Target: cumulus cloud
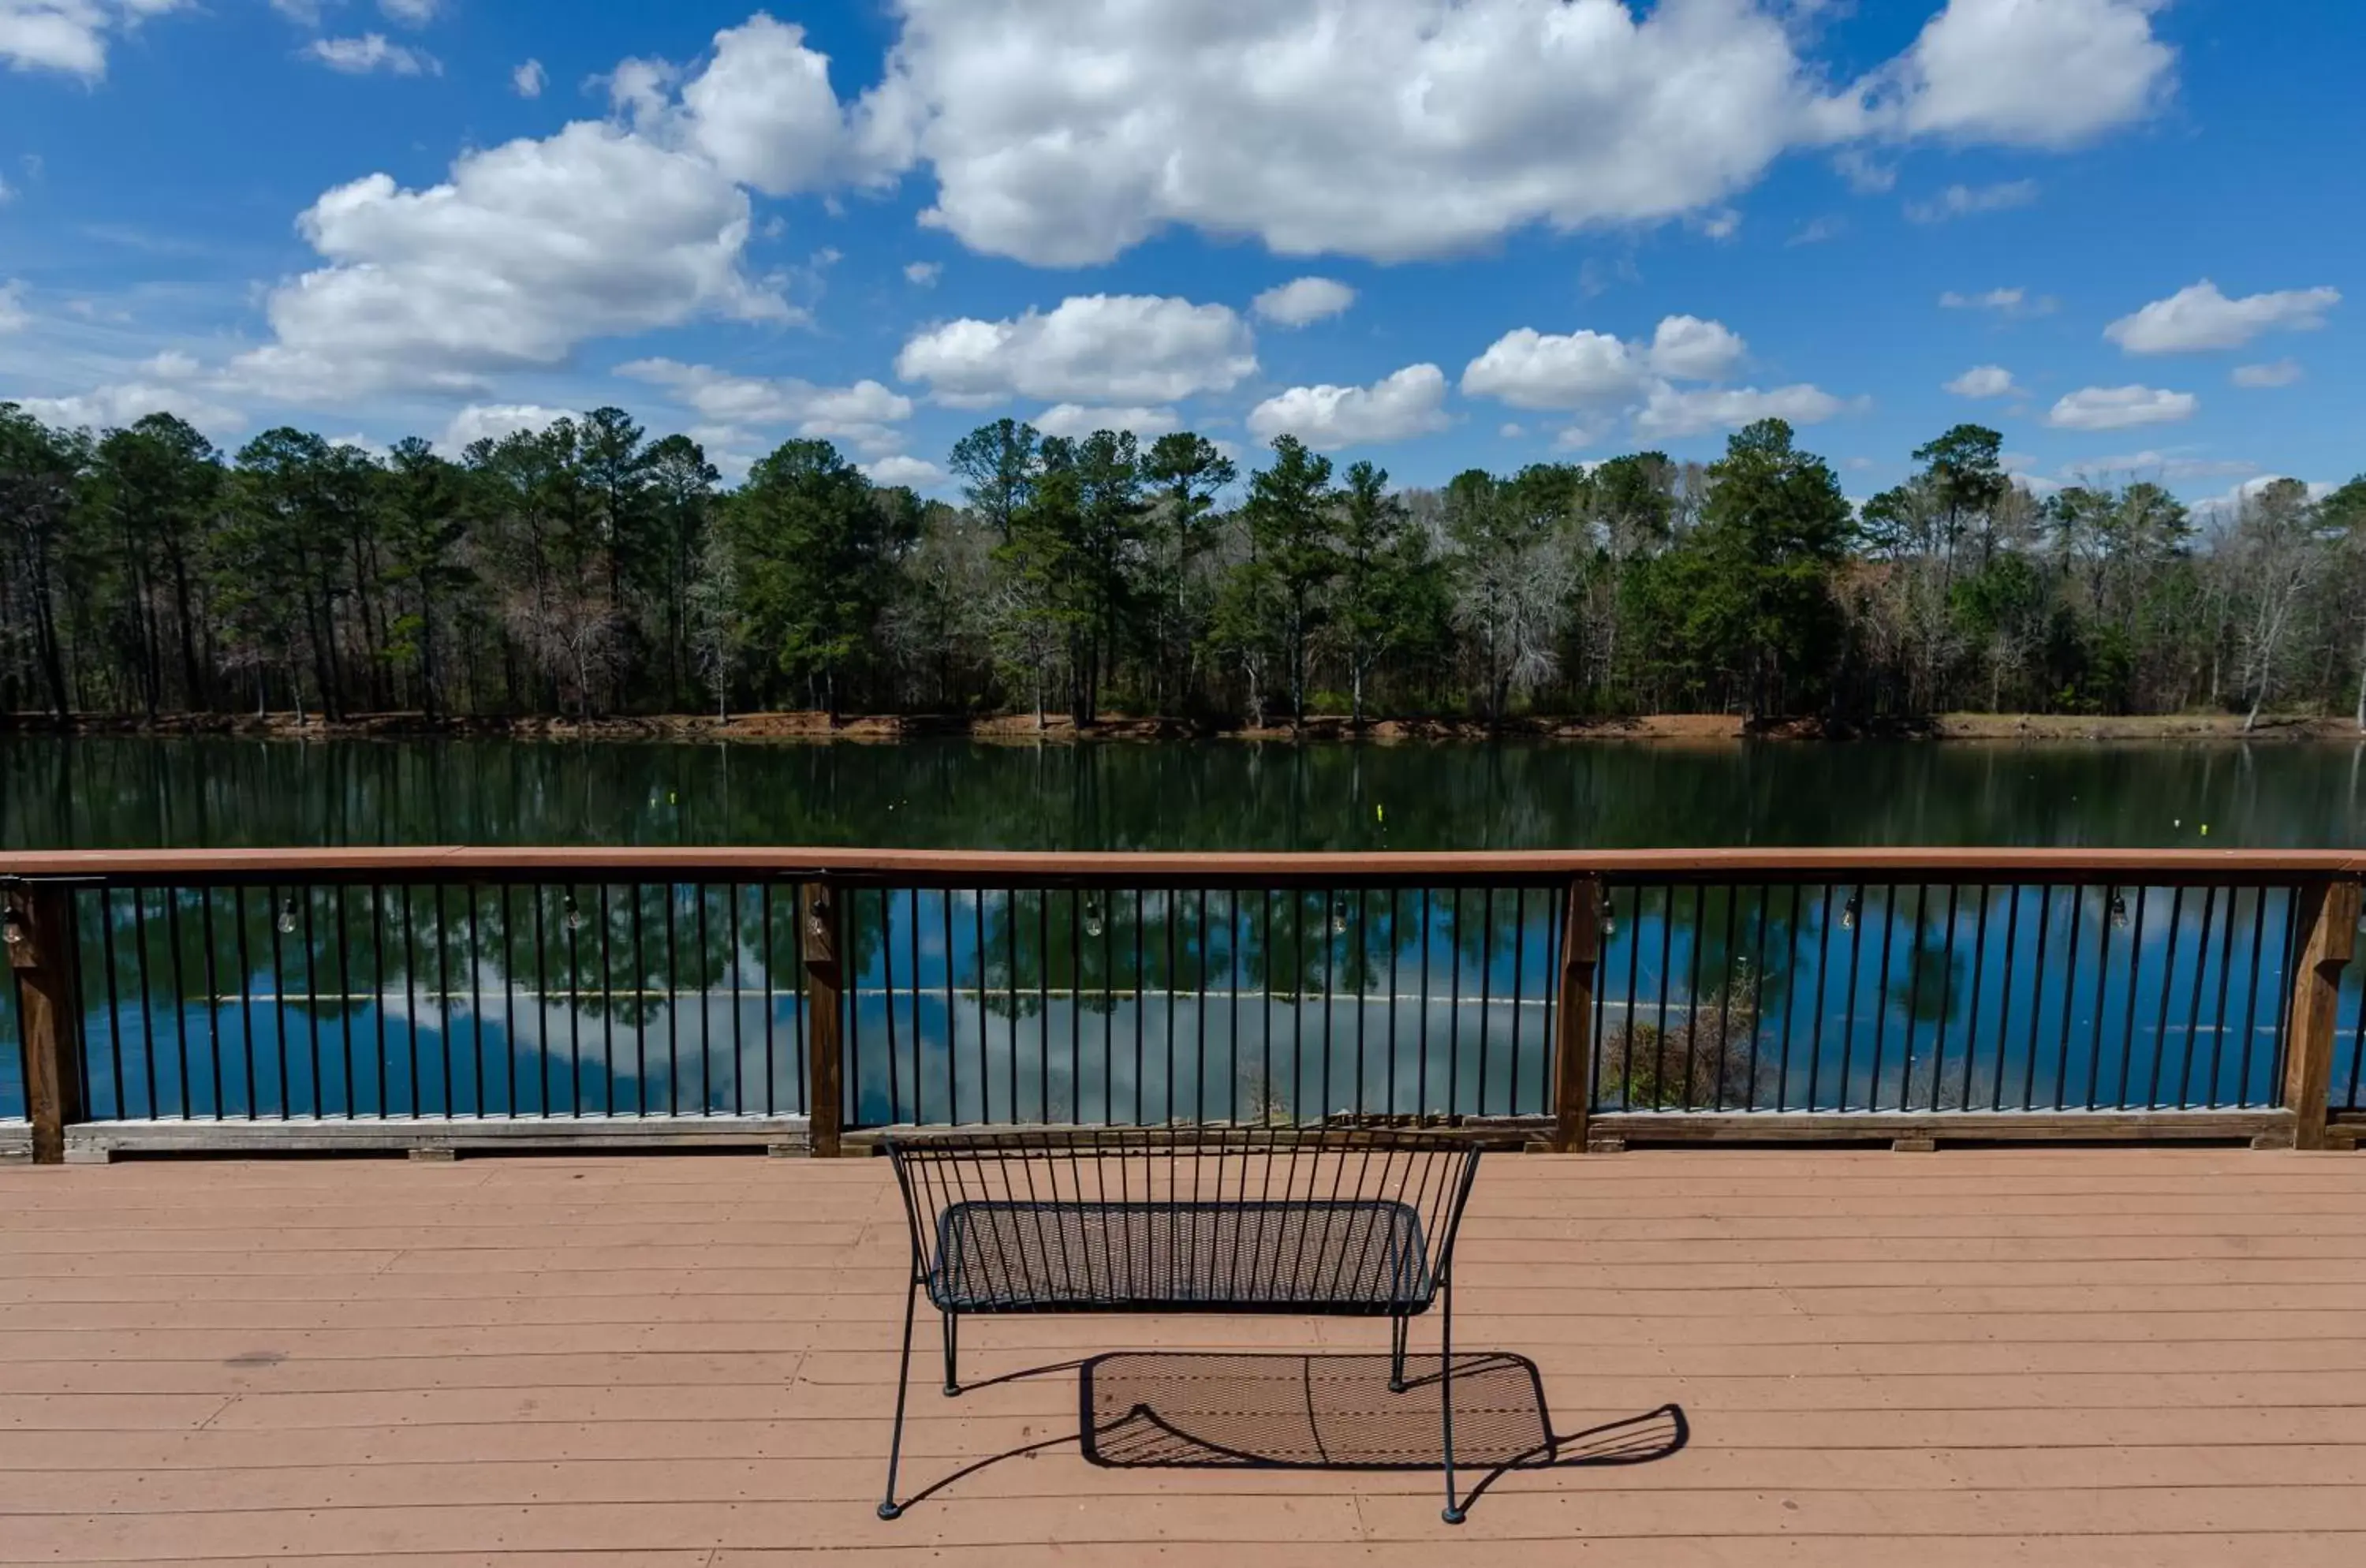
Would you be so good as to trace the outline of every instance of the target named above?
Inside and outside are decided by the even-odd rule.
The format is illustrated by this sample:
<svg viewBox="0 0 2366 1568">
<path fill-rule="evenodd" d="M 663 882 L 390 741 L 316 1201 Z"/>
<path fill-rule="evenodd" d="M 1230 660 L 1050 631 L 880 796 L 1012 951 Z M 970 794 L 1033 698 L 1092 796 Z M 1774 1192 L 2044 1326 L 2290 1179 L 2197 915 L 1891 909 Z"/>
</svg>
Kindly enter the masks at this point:
<svg viewBox="0 0 2366 1568">
<path fill-rule="evenodd" d="M 135 28 L 142 20 L 183 7 L 188 0 L 0 0 L 0 61 L 15 71 L 56 71 L 95 81 L 104 76 L 110 36 Z"/>
<path fill-rule="evenodd" d="M 371 33 L 353 38 L 314 39 L 303 53 L 332 70 L 350 74 L 385 73 L 407 76 L 441 73 L 441 64 L 432 54 L 391 42 L 382 34 Z"/>
<path fill-rule="evenodd" d="M 925 217 L 976 248 L 1049 265 L 1102 263 L 1171 224 L 1255 238 L 1285 255 L 1335 252 L 1388 259 L 1456 254 L 1535 223 L 1564 230 L 1690 217 L 1713 235 L 1731 230 L 1729 201 L 1787 150 L 1834 146 L 1876 185 L 1884 169 L 1854 144 L 1922 138 L 2011 146 L 2068 147 L 2150 113 L 2172 85 L 2174 56 L 2151 34 L 2149 0 L 1952 0 L 1905 55 L 1836 90 L 1829 68 L 1802 58 L 1790 0 L 1459 0 L 1174 1 L 1155 7 L 1110 6 L 1096 0 L 901 0 L 902 29 L 884 79 L 848 118 L 848 133 L 880 170 L 929 165 L 938 195 Z"/>
<path fill-rule="evenodd" d="M 540 433 L 563 419 L 574 417 L 569 412 L 529 404 L 488 405 L 469 404 L 455 414 L 435 444 L 442 452 L 456 456 L 480 439 L 500 440 L 519 432 Z"/>
<path fill-rule="evenodd" d="M 2182 422 L 2199 411 L 2199 399 L 2192 394 L 2133 385 L 2116 388 L 2087 388 L 2063 396 L 2049 412 L 2045 423 L 2058 428 L 2090 431 L 2116 430 L 2157 423 Z"/>
<path fill-rule="evenodd" d="M 152 413 L 173 412 L 218 442 L 245 428 L 248 421 L 241 412 L 193 391 L 186 384 L 162 385 L 147 381 L 128 381 L 97 387 L 84 393 L 62 397 L 0 398 L 17 402 L 27 413 L 51 426 L 101 430 L 126 427 Z"/>
<path fill-rule="evenodd" d="M 931 262 L 913 262 L 904 266 L 903 273 L 907 281 L 918 288 L 933 288 L 941 275 L 941 264 Z"/>
<path fill-rule="evenodd" d="M 2025 206 L 2036 200 L 2039 188 L 2035 180 L 2024 179 L 1975 187 L 1959 183 L 1947 186 L 1938 197 L 1928 201 L 1909 204 L 1905 210 L 1910 220 L 1919 223 L 1940 223 L 1957 218 Z"/>
<path fill-rule="evenodd" d="M 1346 311 L 1358 296 L 1351 287 L 1321 276 L 1304 276 L 1258 294 L 1252 302 L 1252 311 L 1260 319 L 1283 327 L 1295 328 Z"/>
<path fill-rule="evenodd" d="M 1687 315 L 1663 317 L 1649 343 L 1626 343 L 1612 335 L 1588 330 L 1549 335 L 1526 327 L 1505 333 L 1466 367 L 1460 382 L 1464 395 L 1490 397 L 1519 408 L 1564 411 L 1617 402 L 1648 394 L 1656 379 L 1717 380 L 1729 375 L 1748 355 L 1746 342 L 1721 323 Z"/>
<path fill-rule="evenodd" d="M 1449 422 L 1442 408 L 1448 385 L 1441 370 L 1433 364 L 1417 364 L 1403 368 L 1369 387 L 1323 385 L 1294 387 L 1256 405 L 1247 416 L 1246 427 L 1259 441 L 1268 442 L 1285 433 L 1319 450 L 1334 450 L 1353 446 L 1400 440 L 1445 428 Z"/>
<path fill-rule="evenodd" d="M 911 400 L 874 380 L 864 379 L 845 387 L 820 386 L 793 378 L 762 378 L 738 376 L 709 367 L 654 357 L 620 366 L 616 373 L 664 388 L 680 403 L 696 412 L 710 425 L 738 430 L 743 427 L 793 427 L 799 436 L 849 443 L 869 456 L 885 456 L 903 443 L 903 433 L 896 427 L 914 412 Z"/>
<path fill-rule="evenodd" d="M 1745 341 L 1720 323 L 1684 314 L 1665 317 L 1658 324 L 1649 355 L 1650 367 L 1660 376 L 1682 379 L 1719 380 L 1731 373 L 1747 355 Z"/>
<path fill-rule="evenodd" d="M 2267 292 L 2233 299 L 2227 297 L 2208 278 L 2110 323 L 2104 335 L 2130 354 L 2149 355 L 2239 348 L 2265 333 L 2275 331 L 2313 331 L 2324 327 L 2326 314 L 2341 301 L 2338 289 L 2328 287 Z"/>
<path fill-rule="evenodd" d="M 529 59 L 513 71 L 512 81 L 513 89 L 519 96 L 529 99 L 536 99 L 542 95 L 547 81 L 546 70 L 538 59 Z"/>
<path fill-rule="evenodd" d="M 1227 390 L 1257 370 L 1252 335 L 1245 322 L 1229 308 L 1168 297 L 1095 295 L 1069 297 L 1048 313 L 1031 310 L 1020 318 L 993 321 L 963 318 L 923 331 L 907 341 L 895 364 L 900 379 L 928 383 L 937 400 L 957 407 L 985 407 L 1017 396 L 1086 403 L 1164 403 L 1202 392 Z"/>
<path fill-rule="evenodd" d="M 678 135 L 706 155 L 730 178 L 777 197 L 815 188 L 846 167 L 849 129 L 829 81 L 828 57 L 806 46 L 804 29 L 758 12 L 746 24 L 716 33 L 710 62 L 682 88 Z"/>
<path fill-rule="evenodd" d="M 933 462 L 897 453 L 860 466 L 861 470 L 873 483 L 883 486 L 907 486 L 918 489 L 924 489 L 941 484 L 948 476 Z"/>
<path fill-rule="evenodd" d="M 1095 407 L 1065 402 L 1046 409 L 1031 422 L 1045 434 L 1079 438 L 1101 430 L 1131 432 L 1139 438 L 1147 439 L 1185 428 L 1175 409 L 1165 407 Z"/>
<path fill-rule="evenodd" d="M 2167 0 L 1950 0 L 1892 69 L 1887 113 L 1905 132 L 1953 141 L 2056 149 L 2074 146 L 2153 113 L 2174 87 L 2175 53 L 2152 34 L 2152 17 Z"/>
<path fill-rule="evenodd" d="M 380 11 L 397 24 L 413 28 L 423 27 L 434 20 L 442 8 L 443 0 L 378 0 Z"/>
<path fill-rule="evenodd" d="M 522 140 L 460 157 L 444 184 L 409 191 L 380 173 L 328 191 L 299 219 L 299 229 L 328 265 L 275 288 L 265 309 L 277 340 L 233 363 L 240 378 L 279 397 L 337 397 L 392 387 L 473 390 L 499 371 L 557 366 L 589 338 L 682 324 L 696 317 L 783 321 L 796 314 L 777 294 L 748 278 L 740 268 L 749 226 L 749 198 L 707 162 L 609 125 L 580 121 L 545 140 Z"/>
<path fill-rule="evenodd" d="M 1974 399 L 1989 399 L 2023 395 L 2008 369 L 1993 365 L 1974 367 L 1944 385 L 1944 389 L 1959 396 Z"/>
<path fill-rule="evenodd" d="M 2305 372 L 2296 360 L 2286 358 L 2275 362 L 2238 366 L 2231 372 L 2230 378 L 2235 387 L 2249 389 L 2272 389 L 2293 385 L 2303 379 Z"/>
<path fill-rule="evenodd" d="M 1490 397 L 1515 407 L 1541 410 L 1572 409 L 1617 400 L 1638 392 L 1647 377 L 1642 355 L 1616 336 L 1584 329 L 1567 334 L 1545 334 L 1526 327 L 1506 333 L 1467 366 L 1459 381 L 1463 395 Z"/>
<path fill-rule="evenodd" d="M 1635 433 L 1646 438 L 1687 436 L 1718 429 L 1737 429 L 1764 418 L 1781 418 L 1795 425 L 1816 424 L 1834 416 L 1845 406 L 1840 399 L 1811 385 L 1797 384 L 1763 390 L 1753 388 L 1684 389 L 1662 384 L 1654 388 L 1645 407 L 1635 416 Z"/>
</svg>

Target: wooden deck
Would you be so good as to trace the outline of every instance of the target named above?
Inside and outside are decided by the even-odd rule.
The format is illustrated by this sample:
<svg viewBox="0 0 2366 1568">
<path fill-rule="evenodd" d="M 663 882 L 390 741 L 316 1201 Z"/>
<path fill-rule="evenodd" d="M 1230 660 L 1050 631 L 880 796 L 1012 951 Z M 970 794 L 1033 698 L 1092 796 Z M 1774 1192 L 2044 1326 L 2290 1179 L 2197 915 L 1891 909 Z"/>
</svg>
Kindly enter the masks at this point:
<svg viewBox="0 0 2366 1568">
<path fill-rule="evenodd" d="M 1063 1447 L 982 1472 L 889 1525 L 873 1517 L 891 1402 L 906 1239 L 884 1165 L 715 1156 L 398 1162 L 152 1163 L 0 1171 L 0 1561 L 638 1565 L 1154 1563 L 1259 1568 L 1337 1564 L 1987 1565 L 2350 1564 L 2366 1559 L 2366 1157 L 2227 1151 L 2042 1149 L 1958 1154 L 1681 1152 L 1492 1160 L 1475 1195 L 1459 1268 L 1457 1346 L 1521 1351 L 1539 1363 L 1560 1430 L 1681 1402 L 1692 1445 L 1655 1464 L 1509 1475 L 1456 1531 L 1441 1524 L 1434 1474 L 1098 1471 Z M 1386 1328 L 1337 1321 L 1139 1319 L 971 1322 L 963 1337 L 968 1376 L 1130 1346 L 1371 1348 Z M 913 1483 L 1076 1425 L 1073 1376 L 941 1396 L 927 1319 L 906 1461 Z"/>
</svg>

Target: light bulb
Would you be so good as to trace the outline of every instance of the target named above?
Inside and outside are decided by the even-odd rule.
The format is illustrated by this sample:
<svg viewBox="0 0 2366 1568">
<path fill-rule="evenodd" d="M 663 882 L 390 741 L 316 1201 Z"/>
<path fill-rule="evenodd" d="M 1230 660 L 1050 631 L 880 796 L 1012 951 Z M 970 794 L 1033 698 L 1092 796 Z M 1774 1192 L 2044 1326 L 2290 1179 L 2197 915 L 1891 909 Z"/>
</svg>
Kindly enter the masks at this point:
<svg viewBox="0 0 2366 1568">
<path fill-rule="evenodd" d="M 27 940 L 23 918 L 17 909 L 9 908 L 0 919 L 0 940 L 11 946 L 20 945 Z"/>
<path fill-rule="evenodd" d="M 2111 894 L 2109 905 L 2109 917 L 2113 929 L 2125 930 L 2128 924 L 2128 915 L 2124 899 L 2118 890 L 2113 889 Z"/>
<path fill-rule="evenodd" d="M 562 906 L 563 913 L 563 923 L 569 931 L 580 931 L 587 922 L 573 896 L 564 896 Z"/>
<path fill-rule="evenodd" d="M 1105 924 L 1101 908 L 1098 900 L 1087 900 L 1084 910 L 1083 924 L 1085 932 L 1089 936 L 1098 937 L 1103 934 Z"/>
<path fill-rule="evenodd" d="M 1600 904 L 1599 916 L 1601 935 L 1606 941 L 1616 938 L 1617 923 L 1613 908 L 1606 896 Z"/>
<path fill-rule="evenodd" d="M 1853 892 L 1844 905 L 1842 919 L 1842 930 L 1854 931 L 1862 906 L 1860 893 Z"/>
<path fill-rule="evenodd" d="M 284 900 L 276 919 L 276 928 L 281 934 L 295 934 L 299 924 L 296 900 L 291 897 Z"/>
<path fill-rule="evenodd" d="M 1335 936 L 1345 934 L 1348 922 L 1346 903 L 1343 897 L 1335 897 L 1331 907 L 1330 920 L 1330 931 Z"/>
</svg>

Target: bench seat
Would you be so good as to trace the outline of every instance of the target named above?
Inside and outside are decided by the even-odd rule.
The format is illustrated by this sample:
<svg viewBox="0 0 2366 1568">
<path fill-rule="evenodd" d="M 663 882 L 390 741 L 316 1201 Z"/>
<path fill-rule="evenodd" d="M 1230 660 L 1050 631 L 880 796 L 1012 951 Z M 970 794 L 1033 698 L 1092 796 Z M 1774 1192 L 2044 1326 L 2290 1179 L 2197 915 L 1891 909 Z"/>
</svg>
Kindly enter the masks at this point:
<svg viewBox="0 0 2366 1568">
<path fill-rule="evenodd" d="M 1272 1201 L 974 1201 L 951 1203 L 938 1214 L 936 1258 L 926 1283 L 930 1300 L 941 1311 L 968 1314 L 1183 1312 L 1403 1316 L 1425 1311 L 1436 1290 L 1420 1214 L 1403 1201 L 1357 1200 Z"/>
</svg>

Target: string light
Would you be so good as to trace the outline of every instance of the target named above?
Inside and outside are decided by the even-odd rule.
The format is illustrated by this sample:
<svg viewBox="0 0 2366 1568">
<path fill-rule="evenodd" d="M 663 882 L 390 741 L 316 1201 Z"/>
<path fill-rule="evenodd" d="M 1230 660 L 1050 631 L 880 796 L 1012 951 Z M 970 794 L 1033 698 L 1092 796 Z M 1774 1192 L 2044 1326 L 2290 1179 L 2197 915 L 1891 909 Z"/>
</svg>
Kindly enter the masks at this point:
<svg viewBox="0 0 2366 1568">
<path fill-rule="evenodd" d="M 1842 919 L 1842 928 L 1846 931 L 1854 931 L 1862 909 L 1862 891 L 1853 891 L 1844 904 Z"/>
<path fill-rule="evenodd" d="M 1087 935 L 1096 937 L 1102 935 L 1105 929 L 1105 921 L 1099 901 L 1096 898 L 1087 900 L 1083 917 L 1083 927 Z"/>
<path fill-rule="evenodd" d="M 2128 913 L 2124 897 L 2118 889 L 2114 888 L 2111 891 L 2109 904 L 2109 918 L 2113 928 L 2117 930 L 2125 930 L 2129 922 Z"/>
<path fill-rule="evenodd" d="M 1348 922 L 1346 903 L 1343 897 L 1335 897 L 1331 907 L 1330 928 L 1333 936 L 1343 935 L 1346 931 Z"/>
<path fill-rule="evenodd" d="M 583 929 L 587 922 L 573 896 L 569 894 L 563 897 L 562 909 L 562 923 L 569 931 L 579 931 Z"/>
<path fill-rule="evenodd" d="M 296 899 L 290 897 L 284 899 L 276 919 L 276 929 L 282 934 L 294 934 L 298 929 L 298 914 Z"/>
</svg>

